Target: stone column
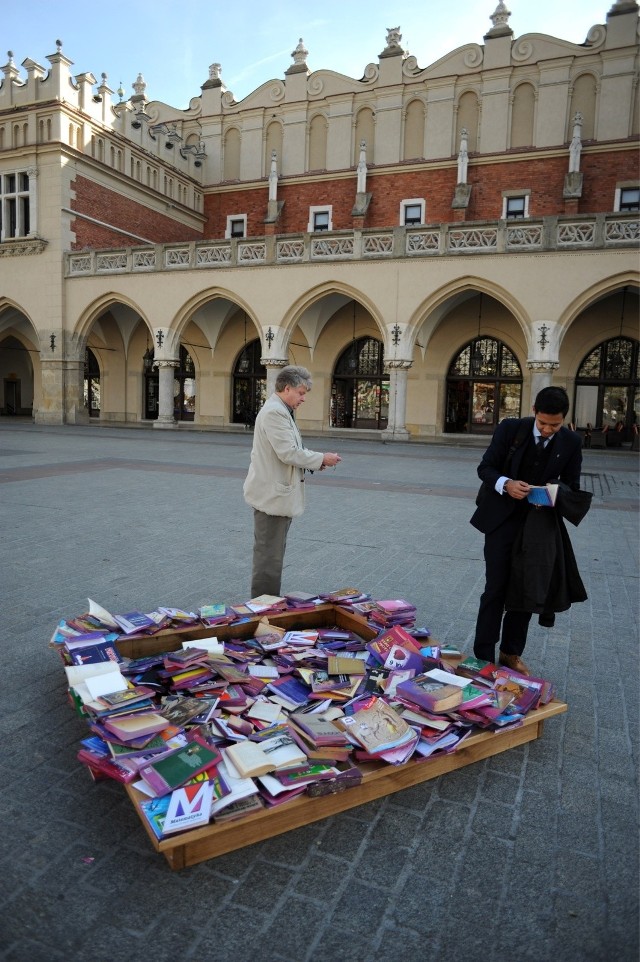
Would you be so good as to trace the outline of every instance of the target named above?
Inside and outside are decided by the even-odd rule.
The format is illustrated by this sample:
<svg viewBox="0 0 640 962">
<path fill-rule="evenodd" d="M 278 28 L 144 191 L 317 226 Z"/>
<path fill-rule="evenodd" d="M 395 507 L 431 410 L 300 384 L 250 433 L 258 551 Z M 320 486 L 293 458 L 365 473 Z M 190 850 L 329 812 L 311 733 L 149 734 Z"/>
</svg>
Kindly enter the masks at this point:
<svg viewBox="0 0 640 962">
<path fill-rule="evenodd" d="M 523 412 L 526 416 L 529 414 L 535 398 L 540 390 L 551 385 L 552 373 L 559 368 L 559 360 L 527 360 L 527 367 L 531 374 L 531 393 L 528 406 L 525 404 Z"/>
<path fill-rule="evenodd" d="M 382 438 L 386 440 L 405 441 L 409 440 L 409 434 L 405 426 L 406 418 L 407 374 L 413 362 L 409 360 L 391 360 L 384 363 L 390 374 L 388 424 L 386 430 L 382 432 Z"/>
<path fill-rule="evenodd" d="M 48 358 L 41 358 L 41 395 L 38 409 L 34 416 L 35 423 L 49 425 L 64 424 L 64 367 L 62 359 Z"/>
<path fill-rule="evenodd" d="M 266 396 L 268 399 L 275 390 L 275 384 L 279 371 L 289 363 L 287 359 L 261 358 L 261 364 L 265 366 L 267 373 Z"/>
<path fill-rule="evenodd" d="M 65 363 L 65 385 L 64 408 L 64 419 L 66 424 L 89 424 L 89 413 L 84 401 L 84 357 L 80 359 L 67 359 Z"/>
<path fill-rule="evenodd" d="M 153 363 L 159 369 L 159 402 L 158 417 L 153 426 L 159 429 L 173 428 L 176 423 L 174 417 L 174 372 L 178 365 L 178 360 L 160 360 Z"/>
</svg>

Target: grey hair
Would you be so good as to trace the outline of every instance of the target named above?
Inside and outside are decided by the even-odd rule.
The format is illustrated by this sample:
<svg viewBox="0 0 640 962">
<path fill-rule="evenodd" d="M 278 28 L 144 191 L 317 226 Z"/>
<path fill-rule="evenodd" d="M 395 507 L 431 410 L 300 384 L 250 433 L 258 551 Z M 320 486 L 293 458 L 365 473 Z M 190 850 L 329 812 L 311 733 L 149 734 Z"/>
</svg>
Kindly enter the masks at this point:
<svg viewBox="0 0 640 962">
<path fill-rule="evenodd" d="M 296 388 L 302 385 L 309 391 L 312 385 L 312 379 L 311 374 L 305 367 L 290 365 L 281 369 L 276 379 L 275 388 L 275 392 L 281 392 L 288 386 Z"/>
</svg>

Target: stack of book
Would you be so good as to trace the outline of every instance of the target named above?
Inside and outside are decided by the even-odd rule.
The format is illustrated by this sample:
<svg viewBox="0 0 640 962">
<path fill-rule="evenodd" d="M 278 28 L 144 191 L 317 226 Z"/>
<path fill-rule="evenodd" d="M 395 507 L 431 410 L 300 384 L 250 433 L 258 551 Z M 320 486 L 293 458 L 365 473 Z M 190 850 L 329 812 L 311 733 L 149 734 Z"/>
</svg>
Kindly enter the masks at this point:
<svg viewBox="0 0 640 962">
<path fill-rule="evenodd" d="M 94 779 L 109 778 L 134 785 L 147 799 L 141 809 L 158 838 L 214 821 L 239 818 L 262 807 L 284 804 L 301 794 L 320 795 L 360 782 L 360 765 L 404 765 L 457 750 L 474 730 L 498 730 L 521 724 L 526 713 L 555 696 L 552 683 L 527 676 L 468 657 L 455 670 L 442 659 L 442 649 L 422 630 L 413 634 L 403 624 L 386 625 L 368 642 L 355 631 L 338 627 L 280 627 L 254 615 L 254 636 L 220 641 L 214 638 L 182 642 L 182 648 L 133 659 L 123 658 L 117 650 L 118 633 L 103 621 L 90 628 L 84 616 L 57 625 L 51 645 L 62 654 L 72 703 L 90 728 L 77 756 Z M 156 609 L 175 621 L 228 616 L 203 605 L 196 614 L 178 609 Z M 373 603 L 390 619 L 416 609 L 403 601 Z M 277 607 L 285 600 L 265 596 L 250 603 Z M 360 597 L 358 589 L 342 589 L 338 594 Z M 313 595 L 300 603 L 325 596 Z"/>
<path fill-rule="evenodd" d="M 416 607 L 403 599 L 391 599 L 387 600 L 379 600 L 375 602 L 375 606 L 370 612 L 368 617 L 370 622 L 375 625 L 384 628 L 391 627 L 395 625 L 412 626 L 415 624 L 416 614 Z"/>
</svg>

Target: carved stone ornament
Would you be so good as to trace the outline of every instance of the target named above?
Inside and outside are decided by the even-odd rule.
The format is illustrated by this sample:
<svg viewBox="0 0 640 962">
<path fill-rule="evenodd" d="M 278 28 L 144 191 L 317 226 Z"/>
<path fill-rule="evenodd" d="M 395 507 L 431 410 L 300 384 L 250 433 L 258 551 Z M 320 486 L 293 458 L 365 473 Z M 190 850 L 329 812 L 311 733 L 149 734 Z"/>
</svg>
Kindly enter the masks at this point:
<svg viewBox="0 0 640 962">
<path fill-rule="evenodd" d="M 527 369 L 533 372 L 547 372 L 557 370 L 559 367 L 559 361 L 555 361 L 547 360 L 543 361 L 537 360 L 527 360 Z"/>
<path fill-rule="evenodd" d="M 45 240 L 38 238 L 15 240 L 4 241 L 0 245 L 0 257 L 21 256 L 37 254 L 42 253 L 47 245 Z"/>
<path fill-rule="evenodd" d="M 289 363 L 288 359 L 284 358 L 280 358 L 276 359 L 269 357 L 259 359 L 262 366 L 269 368 L 282 368 L 288 365 Z"/>
<path fill-rule="evenodd" d="M 406 359 L 385 359 L 384 366 L 389 370 L 408 370 L 412 367 L 413 361 Z"/>
</svg>

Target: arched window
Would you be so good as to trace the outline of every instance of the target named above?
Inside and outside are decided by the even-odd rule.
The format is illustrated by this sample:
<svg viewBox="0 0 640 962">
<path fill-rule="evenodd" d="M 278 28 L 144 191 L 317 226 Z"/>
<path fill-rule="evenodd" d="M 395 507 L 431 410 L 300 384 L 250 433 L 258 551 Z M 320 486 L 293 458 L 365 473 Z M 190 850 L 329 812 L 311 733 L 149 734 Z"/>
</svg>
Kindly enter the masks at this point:
<svg viewBox="0 0 640 962">
<path fill-rule="evenodd" d="M 98 362 L 96 357 L 92 350 L 88 348 L 85 350 L 84 371 L 84 403 L 88 411 L 90 418 L 99 418 L 100 414 L 100 371 Z"/>
<path fill-rule="evenodd" d="M 339 357 L 335 367 L 332 384 L 330 422 L 332 427 L 370 429 L 382 429 L 387 428 L 389 399 L 389 379 L 384 370 L 383 343 L 371 337 L 362 337 L 353 340 L 351 344 Z"/>
<path fill-rule="evenodd" d="M 196 396 L 196 377 L 195 366 L 192 358 L 185 347 L 180 346 L 180 366 L 174 370 L 174 418 L 178 421 L 193 421 L 195 416 Z"/>
<path fill-rule="evenodd" d="M 447 397 L 444 432 L 490 434 L 504 417 L 516 417 L 520 415 L 522 389 L 522 372 L 516 357 L 506 345 L 492 337 L 480 336 L 468 343 L 454 359 L 449 369 L 447 379 Z"/>
<path fill-rule="evenodd" d="M 232 422 L 249 426 L 254 424 L 256 416 L 266 398 L 266 369 L 261 362 L 262 348 L 260 340 L 256 339 L 245 345 L 239 356 L 234 368 L 233 379 Z"/>
<path fill-rule="evenodd" d="M 632 433 L 637 426 L 640 413 L 640 342 L 634 338 L 617 337 L 602 342 L 585 357 L 579 366 L 576 380 L 574 409 L 576 426 L 580 428 L 592 427 L 598 429 L 616 430 L 624 436 L 620 440 L 632 440 Z"/>
</svg>

